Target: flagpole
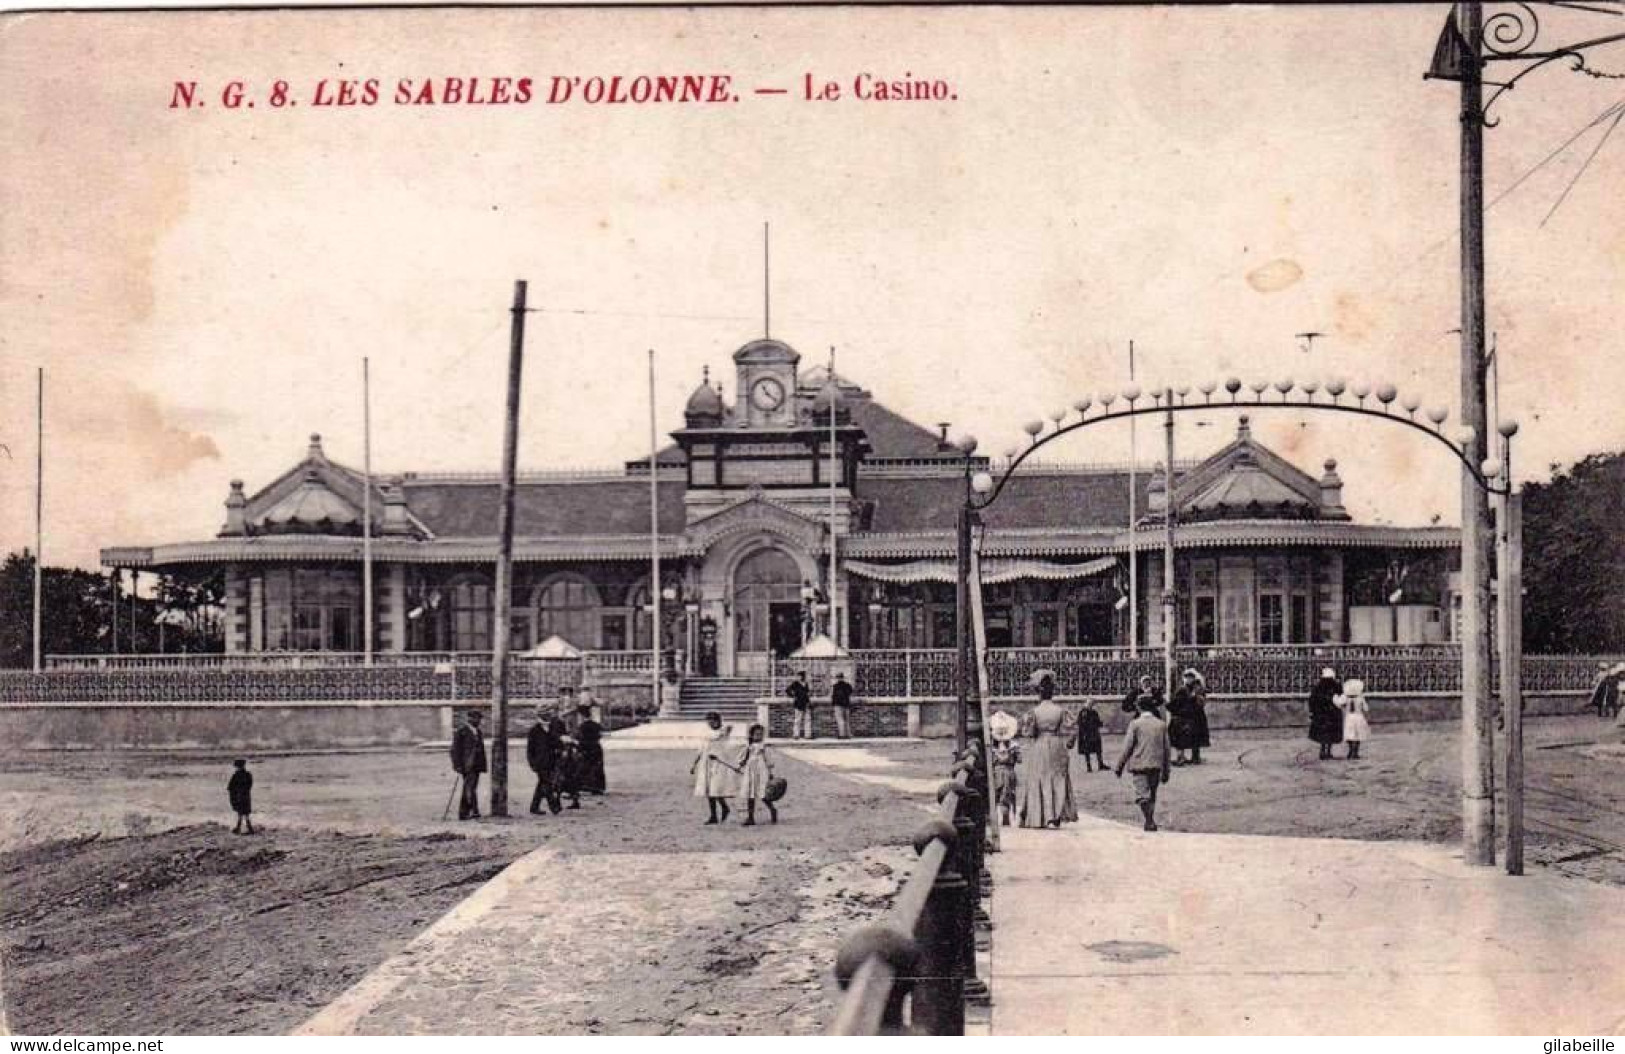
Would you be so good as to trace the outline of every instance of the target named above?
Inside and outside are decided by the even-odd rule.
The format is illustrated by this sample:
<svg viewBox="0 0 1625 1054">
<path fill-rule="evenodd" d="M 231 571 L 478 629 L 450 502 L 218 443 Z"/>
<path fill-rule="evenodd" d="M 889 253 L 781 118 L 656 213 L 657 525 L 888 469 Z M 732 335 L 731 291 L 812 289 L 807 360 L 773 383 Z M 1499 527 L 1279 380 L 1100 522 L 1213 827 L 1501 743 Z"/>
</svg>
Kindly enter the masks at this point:
<svg viewBox="0 0 1625 1054">
<path fill-rule="evenodd" d="M 661 691 L 661 593 L 659 535 L 658 452 L 655 398 L 656 394 L 654 348 L 648 350 L 649 436 L 650 554 L 651 558 L 650 597 L 651 625 L 651 676 L 652 704 L 658 713 L 662 708 Z"/>
<path fill-rule="evenodd" d="M 1128 548 L 1130 605 L 1129 610 L 1128 640 L 1130 657 L 1138 658 L 1138 584 L 1137 561 L 1137 469 L 1136 418 L 1131 415 L 1129 419 L 1130 443 Z M 1132 338 L 1129 342 L 1129 367 L 1131 384 L 1135 378 L 1135 366 L 1134 343 Z"/>
<path fill-rule="evenodd" d="M 829 443 L 830 447 L 829 512 L 830 533 L 829 554 L 829 632 L 831 641 L 839 646 L 836 591 L 837 587 L 837 561 L 836 520 L 838 467 L 837 452 L 836 411 L 838 392 L 835 369 L 835 348 L 831 345 L 828 378 L 830 388 L 829 399 Z"/>
<path fill-rule="evenodd" d="M 371 667 L 374 661 L 374 601 L 372 547 L 372 481 L 370 407 L 370 361 L 364 356 L 363 363 L 364 474 L 363 519 L 363 619 L 364 665 Z"/>
<path fill-rule="evenodd" d="M 36 673 L 42 669 L 42 596 L 43 550 L 43 410 L 44 389 L 43 367 L 37 367 L 37 414 L 35 526 L 36 530 L 34 562 L 32 628 L 33 642 L 32 657 L 33 669 Z"/>
</svg>

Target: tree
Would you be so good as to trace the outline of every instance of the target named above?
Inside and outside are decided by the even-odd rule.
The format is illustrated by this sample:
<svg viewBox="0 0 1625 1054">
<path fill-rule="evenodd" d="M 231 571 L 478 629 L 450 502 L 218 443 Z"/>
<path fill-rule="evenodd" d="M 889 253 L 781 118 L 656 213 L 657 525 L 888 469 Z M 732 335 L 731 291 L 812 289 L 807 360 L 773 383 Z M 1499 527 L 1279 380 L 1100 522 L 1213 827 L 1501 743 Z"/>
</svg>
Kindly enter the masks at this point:
<svg viewBox="0 0 1625 1054">
<path fill-rule="evenodd" d="M 120 593 L 117 610 L 119 651 L 217 652 L 223 649 L 223 583 L 218 572 L 164 575 L 153 594 L 136 598 Z M 42 654 L 108 654 L 113 651 L 114 587 L 108 576 L 83 569 L 45 567 L 42 578 Z M 0 565 L 0 667 L 25 668 L 32 664 L 32 640 L 34 556 L 30 551 L 10 553 Z"/>
<path fill-rule="evenodd" d="M 1625 651 L 1625 598 L 1620 589 L 1625 580 L 1625 452 L 1590 455 L 1566 470 L 1554 464 L 1550 482 L 1527 484 L 1524 489 L 1524 631 L 1526 652 L 1553 654 L 1598 654 Z"/>
</svg>

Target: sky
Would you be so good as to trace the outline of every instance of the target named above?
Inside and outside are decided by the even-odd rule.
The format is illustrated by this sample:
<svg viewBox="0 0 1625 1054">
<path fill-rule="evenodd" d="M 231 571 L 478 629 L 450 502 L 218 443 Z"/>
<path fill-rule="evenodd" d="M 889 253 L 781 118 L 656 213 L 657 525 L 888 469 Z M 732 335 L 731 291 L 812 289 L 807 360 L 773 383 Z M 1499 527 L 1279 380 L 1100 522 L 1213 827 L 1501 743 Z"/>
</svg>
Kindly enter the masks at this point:
<svg viewBox="0 0 1625 1054">
<path fill-rule="evenodd" d="M 731 352 L 764 332 L 762 223 L 772 223 L 771 330 L 816 366 L 836 346 L 840 370 L 907 417 L 975 434 L 989 453 L 1021 440 L 1023 422 L 1128 382 L 1127 343 L 1135 341 L 1141 384 L 1315 377 L 1392 382 L 1430 404 L 1458 405 L 1457 86 L 1423 78 L 1446 7 L 1068 8 L 171 12 L 6 16 L 0 31 L 0 551 L 33 545 L 35 368 L 45 367 L 45 560 L 93 567 L 100 547 L 213 537 L 232 478 L 257 490 L 298 461 L 313 431 L 337 461 L 362 461 L 362 357 L 370 359 L 375 470 L 497 469 L 513 280 L 530 282 L 519 464 L 531 469 L 618 464 L 648 447 L 647 351 L 655 349 L 660 431 L 673 429 L 704 365 L 731 382 Z M 1503 197 L 1520 176 L 1625 94 L 1625 83 L 1550 67 L 1499 101 L 1486 139 L 1488 302 L 1501 363 L 1500 410 L 1519 419 L 1518 478 L 1625 444 L 1616 303 L 1625 284 L 1625 133 L 1608 140 L 1555 214 L 1542 221 L 1608 127 L 1600 123 Z M 1403 428 L 1292 411 L 1254 413 L 1256 434 L 1310 472 L 1336 456 L 1356 518 L 1397 523 L 1455 522 L 1460 476 L 1446 453 Z M 531 77 L 540 96 L 554 75 L 728 74 L 741 101 L 714 105 L 394 105 L 399 79 Z M 887 102 L 852 99 L 855 77 L 942 79 L 954 99 Z M 1127 456 L 1127 428 L 1112 424 L 1055 443 L 1053 460 L 1114 462 Z M 1181 418 L 1179 457 L 1210 451 L 1234 434 L 1233 413 Z M 377 77 L 383 97 L 376 106 L 314 107 L 316 82 Z M 842 87 L 838 101 L 800 99 L 805 78 Z M 171 107 L 176 82 L 196 81 L 204 107 Z M 255 109 L 221 105 L 229 81 L 247 84 Z M 1625 72 L 1625 46 L 1595 53 L 1597 68 Z M 279 78 L 301 105 L 269 105 Z"/>
</svg>

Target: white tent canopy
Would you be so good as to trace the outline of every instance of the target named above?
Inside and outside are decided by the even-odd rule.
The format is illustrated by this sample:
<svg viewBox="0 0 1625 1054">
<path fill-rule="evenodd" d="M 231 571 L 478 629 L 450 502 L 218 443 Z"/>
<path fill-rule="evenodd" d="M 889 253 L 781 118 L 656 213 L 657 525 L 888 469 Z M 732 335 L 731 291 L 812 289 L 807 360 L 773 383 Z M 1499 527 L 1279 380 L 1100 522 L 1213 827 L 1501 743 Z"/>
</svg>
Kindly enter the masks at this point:
<svg viewBox="0 0 1625 1054">
<path fill-rule="evenodd" d="M 790 659 L 844 659 L 849 657 L 849 653 L 824 633 L 818 633 L 811 638 L 799 649 L 790 655 Z"/>
<path fill-rule="evenodd" d="M 527 658 L 546 659 L 581 659 L 581 651 L 559 635 L 552 635 L 524 654 Z"/>
</svg>

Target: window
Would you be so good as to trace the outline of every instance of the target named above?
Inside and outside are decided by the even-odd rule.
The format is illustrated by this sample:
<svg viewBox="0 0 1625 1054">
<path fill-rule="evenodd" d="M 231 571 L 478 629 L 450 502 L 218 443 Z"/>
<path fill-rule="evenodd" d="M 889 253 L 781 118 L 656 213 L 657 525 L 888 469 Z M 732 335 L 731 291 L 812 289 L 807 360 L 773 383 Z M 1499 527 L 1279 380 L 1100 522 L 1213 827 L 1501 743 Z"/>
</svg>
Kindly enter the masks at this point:
<svg viewBox="0 0 1625 1054">
<path fill-rule="evenodd" d="M 1264 594 L 1259 597 L 1259 644 L 1284 644 L 1284 606 L 1282 594 Z"/>
<path fill-rule="evenodd" d="M 347 569 L 273 569 L 265 573 L 259 593 L 262 646 L 269 650 L 326 651 L 353 651 L 359 649 L 360 582 L 358 572 Z"/>
<path fill-rule="evenodd" d="M 535 591 L 534 604 L 538 614 L 538 633 L 541 641 L 557 635 L 578 648 L 596 648 L 598 644 L 599 597 L 596 588 L 587 580 L 574 577 L 560 577 L 543 584 Z"/>
<path fill-rule="evenodd" d="M 1292 597 L 1291 606 L 1291 643 L 1307 643 L 1311 641 L 1309 622 L 1309 604 L 1307 595 L 1298 594 Z"/>
<path fill-rule="evenodd" d="M 1209 595 L 1195 598 L 1195 615 L 1194 638 L 1197 645 L 1213 645 L 1218 642 L 1217 633 L 1218 626 L 1216 597 Z"/>
<path fill-rule="evenodd" d="M 1009 648 L 1014 645 L 1013 634 L 1013 620 L 1011 610 L 1008 606 L 1001 605 L 988 608 L 985 615 L 986 643 L 988 648 Z"/>
<path fill-rule="evenodd" d="M 451 587 L 451 651 L 490 651 L 492 647 L 491 627 L 493 614 L 491 587 L 484 580 L 464 579 Z"/>
</svg>

